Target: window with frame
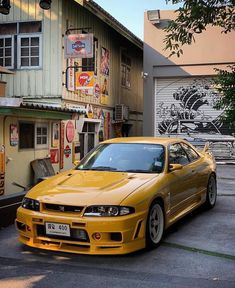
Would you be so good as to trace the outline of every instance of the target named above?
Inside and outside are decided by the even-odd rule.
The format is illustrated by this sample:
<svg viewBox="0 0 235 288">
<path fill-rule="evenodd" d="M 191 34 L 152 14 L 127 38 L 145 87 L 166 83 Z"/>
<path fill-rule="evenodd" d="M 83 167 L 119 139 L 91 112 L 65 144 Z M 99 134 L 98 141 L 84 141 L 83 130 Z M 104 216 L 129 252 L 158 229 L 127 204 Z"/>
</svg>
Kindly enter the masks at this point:
<svg viewBox="0 0 235 288">
<path fill-rule="evenodd" d="M 47 148 L 48 146 L 48 125 L 47 123 L 43 123 L 23 122 L 19 122 L 19 149 L 33 149 L 35 148 L 40 149 Z"/>
<path fill-rule="evenodd" d="M 82 71 L 94 71 L 94 74 L 97 75 L 97 67 L 98 51 L 98 39 L 94 38 L 93 47 L 93 58 L 82 58 Z"/>
<path fill-rule="evenodd" d="M 125 54 L 123 52 L 121 55 L 121 85 L 127 88 L 130 88 L 131 86 L 131 58 Z"/>
<path fill-rule="evenodd" d="M 169 164 L 178 164 L 185 165 L 189 163 L 189 160 L 187 155 L 185 151 L 179 143 L 177 143 L 172 145 L 171 145 L 169 149 Z"/>
<path fill-rule="evenodd" d="M 194 150 L 188 145 L 184 143 L 181 143 L 182 146 L 186 152 L 190 161 L 193 162 L 200 158 L 200 157 L 196 151 Z"/>
<path fill-rule="evenodd" d="M 11 23 L 0 24 L 0 65 L 10 69 L 25 69 L 40 68 L 41 64 L 42 36 L 42 25 L 41 21 L 31 21 L 27 22 L 23 22 Z"/>
</svg>

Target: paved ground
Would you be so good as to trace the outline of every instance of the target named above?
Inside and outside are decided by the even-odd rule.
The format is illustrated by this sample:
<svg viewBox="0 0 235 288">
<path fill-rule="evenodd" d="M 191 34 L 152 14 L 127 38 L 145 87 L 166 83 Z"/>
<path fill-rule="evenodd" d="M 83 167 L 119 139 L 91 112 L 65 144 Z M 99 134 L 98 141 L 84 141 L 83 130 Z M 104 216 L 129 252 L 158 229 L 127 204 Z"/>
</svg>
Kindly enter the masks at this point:
<svg viewBox="0 0 235 288">
<path fill-rule="evenodd" d="M 91 256 L 46 252 L 29 248 L 21 245 L 17 241 L 17 236 L 13 226 L 0 230 L 0 287 L 5 288 L 38 287 L 36 288 L 65 287 L 139 287 L 150 288 L 148 287 L 167 288 L 192 287 L 208 288 L 212 287 L 235 288 L 235 251 L 234 247 L 235 237 L 235 165 L 218 165 L 218 199 L 216 207 L 209 211 L 199 210 L 191 214 L 172 227 L 167 231 L 162 244 L 159 248 L 149 252 L 143 251 L 125 256 Z"/>
</svg>

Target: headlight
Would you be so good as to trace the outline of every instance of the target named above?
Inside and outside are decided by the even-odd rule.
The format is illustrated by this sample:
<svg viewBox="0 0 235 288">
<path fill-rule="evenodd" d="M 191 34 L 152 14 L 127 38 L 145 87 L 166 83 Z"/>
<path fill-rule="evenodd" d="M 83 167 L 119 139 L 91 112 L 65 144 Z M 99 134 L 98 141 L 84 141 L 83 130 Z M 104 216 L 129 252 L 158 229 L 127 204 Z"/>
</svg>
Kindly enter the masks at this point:
<svg viewBox="0 0 235 288">
<path fill-rule="evenodd" d="M 26 198 L 23 198 L 22 205 L 23 208 L 35 211 L 40 211 L 40 205 L 39 201 L 32 199 L 28 198 L 24 197 Z"/>
<path fill-rule="evenodd" d="M 90 206 L 88 207 L 87 207 L 84 213 L 84 216 L 100 216 L 107 217 L 112 216 L 110 217 L 117 216 L 122 216 L 134 213 L 135 211 L 135 209 L 131 207 L 121 206 Z"/>
</svg>

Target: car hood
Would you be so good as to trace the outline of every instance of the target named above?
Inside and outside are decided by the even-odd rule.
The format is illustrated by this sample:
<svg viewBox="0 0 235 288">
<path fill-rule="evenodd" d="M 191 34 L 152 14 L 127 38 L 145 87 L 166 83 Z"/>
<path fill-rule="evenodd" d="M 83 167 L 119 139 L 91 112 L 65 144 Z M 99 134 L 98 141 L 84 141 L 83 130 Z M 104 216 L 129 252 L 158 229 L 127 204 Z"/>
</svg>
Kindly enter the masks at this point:
<svg viewBox="0 0 235 288">
<path fill-rule="evenodd" d="M 150 181 L 158 176 L 158 174 L 138 173 L 111 172 L 103 171 L 80 171 L 74 170 L 69 172 L 57 175 L 35 186 L 32 190 L 28 192 L 26 197 L 36 199 L 44 203 L 49 203 L 69 205 L 76 205 L 81 206 L 107 204 L 108 205 L 119 205 L 121 202 L 138 188 Z"/>
</svg>

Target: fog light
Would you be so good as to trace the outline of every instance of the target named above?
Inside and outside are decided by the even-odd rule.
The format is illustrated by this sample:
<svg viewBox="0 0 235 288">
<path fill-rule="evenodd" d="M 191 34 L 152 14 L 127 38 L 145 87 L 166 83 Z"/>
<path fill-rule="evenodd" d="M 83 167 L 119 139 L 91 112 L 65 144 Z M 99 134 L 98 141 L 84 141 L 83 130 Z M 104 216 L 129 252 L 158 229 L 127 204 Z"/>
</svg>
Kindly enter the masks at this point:
<svg viewBox="0 0 235 288">
<path fill-rule="evenodd" d="M 92 236 L 94 240 L 100 240 L 101 238 L 101 234 L 98 232 L 97 232 L 92 235 Z"/>
</svg>

